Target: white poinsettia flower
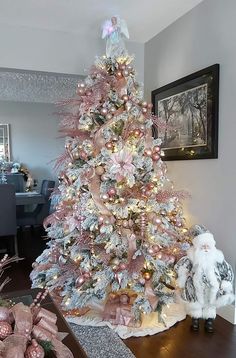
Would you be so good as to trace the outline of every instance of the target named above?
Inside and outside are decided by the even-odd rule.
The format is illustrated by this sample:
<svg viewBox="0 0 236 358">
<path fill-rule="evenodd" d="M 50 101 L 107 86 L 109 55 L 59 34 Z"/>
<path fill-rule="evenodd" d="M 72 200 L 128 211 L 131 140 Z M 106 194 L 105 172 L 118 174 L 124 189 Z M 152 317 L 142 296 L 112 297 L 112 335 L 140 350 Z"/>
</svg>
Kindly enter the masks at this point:
<svg viewBox="0 0 236 358">
<path fill-rule="evenodd" d="M 127 150 L 123 149 L 119 152 L 115 153 L 111 155 L 111 162 L 110 173 L 115 174 L 116 180 L 120 181 L 125 177 L 127 177 L 134 174 L 135 168 L 135 167 L 132 163 L 133 159 L 132 154 Z"/>
</svg>

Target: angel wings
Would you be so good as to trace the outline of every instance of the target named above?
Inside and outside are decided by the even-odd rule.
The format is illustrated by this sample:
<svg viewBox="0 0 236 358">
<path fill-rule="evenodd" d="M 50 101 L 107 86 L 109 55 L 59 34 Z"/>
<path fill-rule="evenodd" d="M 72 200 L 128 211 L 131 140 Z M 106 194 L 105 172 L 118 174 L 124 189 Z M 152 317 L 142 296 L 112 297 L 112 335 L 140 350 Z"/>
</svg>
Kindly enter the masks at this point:
<svg viewBox="0 0 236 358">
<path fill-rule="evenodd" d="M 129 34 L 127 26 L 125 21 L 119 18 L 114 16 L 110 20 L 106 20 L 103 25 L 102 28 L 102 39 L 106 39 L 106 56 L 109 57 L 113 58 L 127 55 L 127 51 L 125 47 L 125 44 L 123 39 L 124 37 L 129 38 Z"/>
</svg>

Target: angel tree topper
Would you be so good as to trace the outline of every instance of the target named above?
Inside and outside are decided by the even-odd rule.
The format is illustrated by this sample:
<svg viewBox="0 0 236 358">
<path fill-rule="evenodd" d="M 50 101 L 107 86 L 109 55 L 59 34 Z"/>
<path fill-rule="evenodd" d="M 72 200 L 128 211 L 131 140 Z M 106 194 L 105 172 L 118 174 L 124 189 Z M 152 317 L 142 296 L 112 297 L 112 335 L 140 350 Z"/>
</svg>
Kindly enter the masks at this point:
<svg viewBox="0 0 236 358">
<path fill-rule="evenodd" d="M 124 37 L 129 38 L 129 34 L 127 26 L 125 21 L 116 16 L 113 16 L 110 20 L 106 20 L 103 25 L 102 28 L 102 39 L 106 39 L 106 56 L 114 58 L 118 57 L 125 56 L 127 55 L 127 51 L 125 47 L 125 44 L 123 39 Z"/>
</svg>

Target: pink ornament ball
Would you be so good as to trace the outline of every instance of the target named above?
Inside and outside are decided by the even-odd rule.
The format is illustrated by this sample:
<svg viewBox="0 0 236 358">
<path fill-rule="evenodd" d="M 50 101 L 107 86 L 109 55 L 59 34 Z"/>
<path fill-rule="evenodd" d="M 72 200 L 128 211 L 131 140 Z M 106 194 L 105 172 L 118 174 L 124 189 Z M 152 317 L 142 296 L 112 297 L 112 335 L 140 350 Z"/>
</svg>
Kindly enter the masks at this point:
<svg viewBox="0 0 236 358">
<path fill-rule="evenodd" d="M 113 117 L 111 113 L 108 113 L 106 116 L 107 121 L 108 120 L 111 120 L 112 118 Z"/>
<path fill-rule="evenodd" d="M 153 153 L 152 156 L 153 161 L 158 161 L 160 159 L 160 155 L 157 153 Z"/>
<path fill-rule="evenodd" d="M 45 353 L 43 348 L 33 339 L 32 342 L 33 343 L 29 346 L 28 347 L 25 353 L 25 357 L 28 358 L 43 358 L 45 357 Z"/>
<path fill-rule="evenodd" d="M 145 149 L 144 154 L 146 156 L 151 157 L 152 155 L 152 150 L 150 149 Z"/>
<path fill-rule="evenodd" d="M 126 95 L 123 95 L 122 98 L 124 102 L 127 102 L 129 99 L 130 98 Z"/>
<path fill-rule="evenodd" d="M 119 266 L 120 271 L 121 270 L 125 270 L 127 267 L 128 266 L 124 263 L 121 263 Z"/>
<path fill-rule="evenodd" d="M 101 110 L 101 114 L 105 116 L 106 114 L 107 116 L 108 110 L 106 108 L 102 108 Z"/>
<path fill-rule="evenodd" d="M 159 146 L 154 146 L 153 151 L 155 153 L 159 153 L 161 149 L 160 148 Z"/>
<path fill-rule="evenodd" d="M 142 101 L 142 107 L 146 108 L 148 104 L 147 103 L 145 100 L 143 103 Z"/>
<path fill-rule="evenodd" d="M 109 196 L 107 194 L 103 194 L 102 193 L 101 198 L 103 201 L 108 201 L 109 200 Z"/>
<path fill-rule="evenodd" d="M 1 321 L 0 324 L 0 339 L 3 340 L 7 337 L 13 333 L 11 325 L 7 322 L 5 321 Z"/>
<path fill-rule="evenodd" d="M 75 283 L 77 283 L 75 284 L 79 287 L 82 286 L 85 281 L 85 278 L 82 276 L 81 276 L 77 278 Z"/>
<path fill-rule="evenodd" d="M 116 195 L 116 189 L 112 187 L 112 189 L 111 187 L 108 191 L 109 196 L 113 196 Z"/>
<path fill-rule="evenodd" d="M 159 246 L 158 245 L 154 245 L 153 248 L 153 249 L 156 254 L 159 250 Z"/>
<path fill-rule="evenodd" d="M 142 113 L 145 114 L 147 113 L 147 108 L 143 107 L 145 108 L 142 108 Z"/>
<path fill-rule="evenodd" d="M 98 223 L 101 224 L 104 222 L 104 217 L 103 216 L 99 216 L 98 219 Z"/>
<path fill-rule="evenodd" d="M 147 250 L 150 255 L 153 255 L 154 253 L 154 252 L 153 248 L 150 248 Z"/>
</svg>

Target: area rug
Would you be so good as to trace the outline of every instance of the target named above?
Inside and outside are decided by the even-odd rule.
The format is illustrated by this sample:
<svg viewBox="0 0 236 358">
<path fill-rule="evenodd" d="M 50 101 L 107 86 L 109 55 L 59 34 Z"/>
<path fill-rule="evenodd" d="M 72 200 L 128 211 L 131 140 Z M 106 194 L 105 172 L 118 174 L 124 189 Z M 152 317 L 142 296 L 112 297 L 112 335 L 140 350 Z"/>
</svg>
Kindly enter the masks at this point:
<svg viewBox="0 0 236 358">
<path fill-rule="evenodd" d="M 100 327 L 82 326 L 74 323 L 70 323 L 70 326 L 82 347 L 89 358 L 136 358 L 132 353 L 126 346 L 115 332 L 108 327 Z"/>
<path fill-rule="evenodd" d="M 112 332 L 116 332 L 122 339 L 125 339 L 134 336 L 141 336 L 152 335 L 166 330 L 172 326 L 176 323 L 186 318 L 186 313 L 182 304 L 173 303 L 165 307 L 162 312 L 163 322 L 159 322 L 158 318 L 158 314 L 155 312 L 147 315 L 143 315 L 142 324 L 140 328 L 129 327 L 121 325 L 113 326 L 110 322 L 102 320 L 101 315 L 96 311 L 89 311 L 86 315 L 79 317 L 66 317 L 68 322 L 76 324 L 80 326 L 89 326 L 98 327 L 107 326 L 112 329 Z M 85 327 L 84 329 L 85 333 L 86 331 Z"/>
</svg>

